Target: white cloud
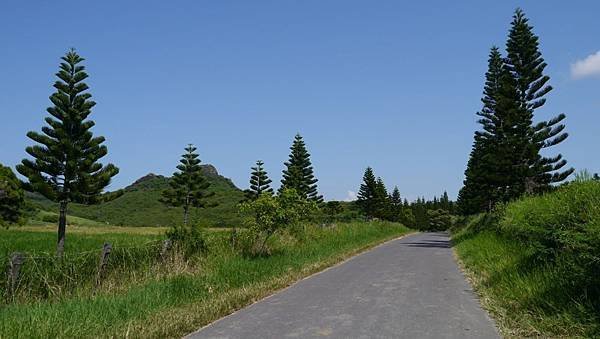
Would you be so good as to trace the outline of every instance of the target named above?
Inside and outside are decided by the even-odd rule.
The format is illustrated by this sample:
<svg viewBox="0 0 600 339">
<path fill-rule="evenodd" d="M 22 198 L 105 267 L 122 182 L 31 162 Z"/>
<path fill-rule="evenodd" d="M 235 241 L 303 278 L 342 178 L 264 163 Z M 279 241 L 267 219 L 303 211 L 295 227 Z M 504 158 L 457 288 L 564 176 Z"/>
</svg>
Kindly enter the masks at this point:
<svg viewBox="0 0 600 339">
<path fill-rule="evenodd" d="M 595 75 L 600 76 L 600 50 L 594 54 L 588 56 L 582 60 L 577 60 L 575 63 L 571 64 L 571 74 L 574 79 L 578 79 L 586 77 Z"/>
<path fill-rule="evenodd" d="M 357 199 L 357 195 L 356 192 L 352 191 L 349 190 L 347 193 L 347 197 L 343 200 L 346 201 L 353 201 Z"/>
</svg>

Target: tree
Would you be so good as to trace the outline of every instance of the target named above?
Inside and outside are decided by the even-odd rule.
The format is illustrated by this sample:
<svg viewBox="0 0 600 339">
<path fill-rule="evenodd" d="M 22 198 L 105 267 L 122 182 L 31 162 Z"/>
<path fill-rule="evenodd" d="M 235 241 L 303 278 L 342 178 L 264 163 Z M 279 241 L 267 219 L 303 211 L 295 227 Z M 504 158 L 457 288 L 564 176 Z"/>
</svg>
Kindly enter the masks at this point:
<svg viewBox="0 0 600 339">
<path fill-rule="evenodd" d="M 393 206 L 397 207 L 402 205 L 402 201 L 399 190 L 397 186 L 395 186 L 390 196 L 390 200 Z"/>
<path fill-rule="evenodd" d="M 46 110 L 51 115 L 45 118 L 47 126 L 42 127 L 43 134 L 31 131 L 26 135 L 39 145 L 26 147 L 26 152 L 35 159 L 23 159 L 21 164 L 17 166 L 17 171 L 28 179 L 26 188 L 39 192 L 47 198 L 59 203 L 59 214 L 57 256 L 63 256 L 66 233 L 66 217 L 68 202 L 76 202 L 86 204 L 95 203 L 103 190 L 119 171 L 112 163 L 104 166 L 97 161 L 107 154 L 107 147 L 103 145 L 104 137 L 94 137 L 90 129 L 96 124 L 88 118 L 95 104 L 84 81 L 88 76 L 81 64 L 84 60 L 72 48 L 62 59 L 54 86 L 57 91 L 49 97 L 53 105 Z"/>
<path fill-rule="evenodd" d="M 548 190 L 551 184 L 563 181 L 574 172 L 573 168 L 562 170 L 567 163 L 560 154 L 553 157 L 545 157 L 540 154 L 540 150 L 556 145 L 565 140 L 569 136 L 564 131 L 565 125 L 561 123 L 567 117 L 562 113 L 547 121 L 543 121 L 534 125 L 533 120 L 535 111 L 544 105 L 547 100 L 543 97 L 553 89 L 547 82 L 551 79 L 543 73 L 546 65 L 539 49 L 539 39 L 533 32 L 533 27 L 529 25 L 528 20 L 521 9 L 516 9 L 506 45 L 507 55 L 505 66 L 506 70 L 514 79 L 511 83 L 515 88 L 517 98 L 516 113 L 512 126 L 515 132 L 515 138 L 512 142 L 514 154 L 518 156 L 517 162 L 513 164 L 517 170 L 518 181 L 515 186 L 519 189 L 514 193 L 534 193 Z"/>
<path fill-rule="evenodd" d="M 382 178 L 378 176 L 376 183 L 374 198 L 375 204 L 375 217 L 386 220 L 390 220 L 391 205 L 389 196 L 385 185 Z"/>
<path fill-rule="evenodd" d="M 177 167 L 178 171 L 174 173 L 169 182 L 170 187 L 162 192 L 161 202 L 168 206 L 179 207 L 183 207 L 183 223 L 185 227 L 188 224 L 189 212 L 190 207 L 201 208 L 216 206 L 215 204 L 206 202 L 207 198 L 214 196 L 214 192 L 207 191 L 211 183 L 204 177 L 200 164 L 200 160 L 195 152 L 197 148 L 190 144 L 185 148 L 185 152 L 182 156 L 180 163 Z"/>
<path fill-rule="evenodd" d="M 11 169 L 7 167 L 0 165 L 0 226 L 2 226 L 16 223 L 21 220 L 23 213 L 23 208 L 25 203 L 24 198 L 24 194 L 19 181 Z"/>
<path fill-rule="evenodd" d="M 368 217 L 375 217 L 376 211 L 376 204 L 375 200 L 377 185 L 377 181 L 371 167 L 367 167 L 364 173 L 363 178 L 363 182 L 360 186 L 357 196 L 357 203 L 364 214 Z"/>
<path fill-rule="evenodd" d="M 260 160 L 256 161 L 256 166 L 251 168 L 252 169 L 250 181 L 250 188 L 245 191 L 245 195 L 247 200 L 256 200 L 261 194 L 266 193 L 273 193 L 273 190 L 270 186 L 271 181 L 268 177 L 267 173 L 263 166 L 265 164 Z"/>
<path fill-rule="evenodd" d="M 507 158 L 511 153 L 506 151 L 507 144 L 503 129 L 506 119 L 499 107 L 501 91 L 501 82 L 504 64 L 500 51 L 497 47 L 492 47 L 488 58 L 488 69 L 485 75 L 485 82 L 482 100 L 483 106 L 482 111 L 475 113 L 481 118 L 477 121 L 482 126 L 480 131 L 475 132 L 473 146 L 467 166 L 463 188 L 460 190 L 457 201 L 461 212 L 465 214 L 472 214 L 481 212 L 492 207 L 499 198 L 498 190 L 506 185 L 506 168 L 510 168 Z"/>
<path fill-rule="evenodd" d="M 287 189 L 293 189 L 301 196 L 309 200 L 319 203 L 323 202 L 323 197 L 318 194 L 316 182 L 319 181 L 314 177 L 313 168 L 311 165 L 310 155 L 307 150 L 302 137 L 298 134 L 297 134 L 290 149 L 291 151 L 288 162 L 285 162 L 286 169 L 283 172 L 283 178 L 281 181 L 282 184 L 279 190 L 280 193 Z"/>
</svg>

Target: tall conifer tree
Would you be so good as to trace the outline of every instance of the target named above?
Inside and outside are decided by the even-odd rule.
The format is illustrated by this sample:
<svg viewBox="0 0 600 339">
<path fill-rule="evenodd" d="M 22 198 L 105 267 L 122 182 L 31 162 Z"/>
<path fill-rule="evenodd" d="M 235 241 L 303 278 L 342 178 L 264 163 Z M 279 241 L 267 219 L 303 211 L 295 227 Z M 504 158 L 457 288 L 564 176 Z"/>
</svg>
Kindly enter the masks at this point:
<svg viewBox="0 0 600 339">
<path fill-rule="evenodd" d="M 213 196 L 216 193 L 206 191 L 210 187 L 210 183 L 206 178 L 202 172 L 202 170 L 196 149 L 191 143 L 185 148 L 185 152 L 182 156 L 180 163 L 177 167 L 178 171 L 174 173 L 172 177 L 169 181 L 169 188 L 163 191 L 160 201 L 166 205 L 183 208 L 183 225 L 187 226 L 189 218 L 189 211 L 191 207 L 200 208 L 211 207 L 215 205 L 214 203 L 208 203 L 206 199 Z"/>
<path fill-rule="evenodd" d="M 59 203 L 59 214 L 57 256 L 63 256 L 66 233 L 66 218 L 68 202 L 75 202 L 87 204 L 96 202 L 103 189 L 109 184 L 112 177 L 118 173 L 118 169 L 112 164 L 104 166 L 97 161 L 107 154 L 107 148 L 103 144 L 106 138 L 93 136 L 91 129 L 95 124 L 88 118 L 95 104 L 84 81 L 88 76 L 81 64 L 84 60 L 72 48 L 62 59 L 54 86 L 57 91 L 49 97 L 53 105 L 46 110 L 51 115 L 45 118 L 47 126 L 42 127 L 42 133 L 30 131 L 27 136 L 38 144 L 26 148 L 26 152 L 35 159 L 23 159 L 21 164 L 17 166 L 17 171 L 28 179 L 27 188 L 37 191 L 49 199 Z"/>
<path fill-rule="evenodd" d="M 547 121 L 543 121 L 534 125 L 533 120 L 535 111 L 546 103 L 544 96 L 553 89 L 547 82 L 551 79 L 543 73 L 546 65 L 539 49 L 539 38 L 533 33 L 533 29 L 521 9 L 516 9 L 506 45 L 507 55 L 505 66 L 515 80 L 511 83 L 516 86 L 516 94 L 518 98 L 518 113 L 515 117 L 514 126 L 518 136 L 524 139 L 517 139 L 513 141 L 521 158 L 519 162 L 514 165 L 518 168 L 519 182 L 521 190 L 528 193 L 540 192 L 548 189 L 552 183 L 561 182 L 573 172 L 573 168 L 562 171 L 567 162 L 563 159 L 561 153 L 554 157 L 544 157 L 539 153 L 542 149 L 556 145 L 564 140 L 569 136 L 564 131 L 565 127 L 561 122 L 565 119 L 565 115 L 561 114 Z"/>
<path fill-rule="evenodd" d="M 323 197 L 318 194 L 316 182 L 319 181 L 314 177 L 313 169 L 308 151 L 302 137 L 298 133 L 294 139 L 292 146 L 290 148 L 291 152 L 288 160 L 285 164 L 286 168 L 283 172 L 283 178 L 281 181 L 282 184 L 279 190 L 280 194 L 284 189 L 293 189 L 301 196 L 307 199 L 320 203 L 323 201 Z"/>
<path fill-rule="evenodd" d="M 376 211 L 376 200 L 377 181 L 373 171 L 371 167 L 367 167 L 363 175 L 363 181 L 360 186 L 357 196 L 357 202 L 360 208 L 364 214 L 368 217 L 375 217 Z"/>
<path fill-rule="evenodd" d="M 250 188 L 244 192 L 247 200 L 256 200 L 261 194 L 266 193 L 273 193 L 273 190 L 270 186 L 272 181 L 268 178 L 268 174 L 264 168 L 264 163 L 260 160 L 256 161 L 256 166 L 251 168 L 252 169 L 250 181 Z"/>
</svg>

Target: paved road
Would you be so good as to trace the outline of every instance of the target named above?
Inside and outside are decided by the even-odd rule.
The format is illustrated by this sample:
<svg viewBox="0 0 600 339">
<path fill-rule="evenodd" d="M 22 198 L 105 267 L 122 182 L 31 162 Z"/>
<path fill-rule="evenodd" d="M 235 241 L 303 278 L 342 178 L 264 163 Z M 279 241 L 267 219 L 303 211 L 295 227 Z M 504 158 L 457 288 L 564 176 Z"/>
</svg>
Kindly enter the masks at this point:
<svg viewBox="0 0 600 339">
<path fill-rule="evenodd" d="M 447 234 L 442 233 L 413 234 L 387 243 L 324 272 L 299 282 L 280 292 L 218 321 L 189 336 L 193 338 L 396 338 L 498 338 L 497 333 L 493 324 L 479 305 L 474 294 L 455 263 Z"/>
</svg>

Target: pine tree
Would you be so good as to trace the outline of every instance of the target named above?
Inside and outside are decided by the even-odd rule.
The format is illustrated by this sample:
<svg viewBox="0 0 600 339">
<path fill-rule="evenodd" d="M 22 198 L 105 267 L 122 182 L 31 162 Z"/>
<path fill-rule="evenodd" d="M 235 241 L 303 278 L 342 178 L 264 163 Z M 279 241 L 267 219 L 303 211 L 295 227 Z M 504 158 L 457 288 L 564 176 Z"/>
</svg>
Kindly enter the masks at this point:
<svg viewBox="0 0 600 339">
<path fill-rule="evenodd" d="M 0 164 L 0 226 L 17 223 L 21 220 L 25 203 L 24 194 L 19 181 L 11 169 Z"/>
<path fill-rule="evenodd" d="M 395 186 L 390 196 L 390 200 L 393 206 L 398 207 L 398 206 L 402 206 L 402 201 L 399 190 L 397 186 Z"/>
<path fill-rule="evenodd" d="M 263 166 L 265 164 L 260 160 L 256 161 L 256 166 L 251 168 L 252 169 L 250 181 L 250 188 L 245 191 L 246 200 L 256 200 L 261 194 L 266 193 L 273 193 L 273 190 L 270 186 L 271 181 L 268 177 L 267 173 Z"/>
<path fill-rule="evenodd" d="M 56 76 L 60 79 L 53 84 L 56 90 L 49 98 L 54 105 L 46 110 L 52 116 L 44 118 L 48 126 L 42 127 L 42 133 L 30 132 L 26 135 L 39 145 L 27 147 L 26 152 L 35 159 L 23 159 L 21 164 L 17 166 L 17 171 L 28 179 L 27 187 L 40 193 L 49 199 L 59 203 L 59 214 L 57 256 L 63 256 L 66 231 L 66 217 L 68 202 L 75 202 L 87 204 L 96 202 L 98 197 L 118 170 L 113 164 L 104 166 L 97 161 L 107 154 L 107 148 L 103 144 L 105 137 L 93 137 L 91 129 L 95 124 L 88 118 L 95 103 L 91 98 L 88 87 L 83 81 L 88 77 L 81 62 L 85 60 L 73 50 L 69 50 L 63 58 Z"/>
<path fill-rule="evenodd" d="M 214 196 L 215 192 L 208 192 L 207 190 L 210 186 L 210 182 L 205 178 L 200 165 L 200 160 L 195 152 L 197 148 L 190 144 L 185 148 L 185 152 L 182 156 L 180 163 L 177 167 L 178 171 L 174 173 L 172 177 L 169 181 L 169 188 L 163 191 L 160 201 L 166 205 L 176 207 L 183 207 L 183 224 L 187 227 L 189 216 L 189 211 L 191 207 L 199 208 L 212 207 L 216 204 L 207 202 L 207 198 Z"/>
<path fill-rule="evenodd" d="M 316 182 L 319 181 L 314 177 L 313 168 L 311 164 L 310 157 L 302 137 L 298 134 L 297 134 L 290 149 L 291 151 L 288 162 L 285 163 L 286 168 L 283 172 L 283 178 L 281 181 L 282 184 L 279 190 L 279 193 L 286 189 L 293 189 L 301 196 L 309 200 L 319 203 L 323 202 L 323 197 L 318 194 Z"/>
<path fill-rule="evenodd" d="M 544 105 L 547 100 L 543 97 L 553 89 L 548 83 L 550 79 L 544 72 L 546 64 L 539 50 L 539 38 L 533 33 L 533 29 L 521 9 L 517 9 L 514 15 L 506 45 L 507 55 L 505 66 L 514 79 L 513 83 L 517 97 L 517 112 L 513 126 L 516 131 L 516 137 L 513 143 L 521 160 L 513 165 L 517 170 L 519 190 L 514 193 L 530 193 L 541 192 L 549 189 L 551 184 L 563 181 L 574 172 L 573 168 L 561 171 L 567 163 L 560 154 L 554 157 L 544 157 L 540 154 L 541 150 L 558 144 L 567 138 L 568 134 L 564 132 L 565 126 L 561 122 L 565 119 L 565 115 L 561 114 L 549 120 L 534 125 L 533 120 L 535 111 Z"/>
<path fill-rule="evenodd" d="M 488 70 L 485 75 L 485 83 L 482 100 L 484 108 L 476 114 L 481 118 L 477 121 L 482 125 L 481 130 L 475 133 L 473 145 L 465 174 L 464 187 L 460 190 L 457 201 L 462 214 L 472 214 L 491 209 L 495 202 L 501 199 L 498 190 L 506 185 L 506 170 L 511 162 L 507 158 L 511 153 L 500 145 L 506 146 L 503 128 L 506 122 L 506 118 L 498 108 L 501 92 L 501 81 L 503 74 L 504 63 L 498 47 L 492 47 L 488 61 Z"/>
<path fill-rule="evenodd" d="M 367 167 L 364 173 L 363 178 L 363 182 L 360 186 L 357 196 L 357 203 L 361 210 L 366 216 L 371 218 L 375 217 L 376 211 L 376 197 L 377 181 L 375 176 L 371 167 Z"/>
<path fill-rule="evenodd" d="M 391 205 L 389 196 L 386 187 L 382 178 L 378 176 L 376 183 L 374 195 L 375 211 L 375 216 L 380 219 L 388 220 L 390 217 L 390 209 Z"/>
</svg>

